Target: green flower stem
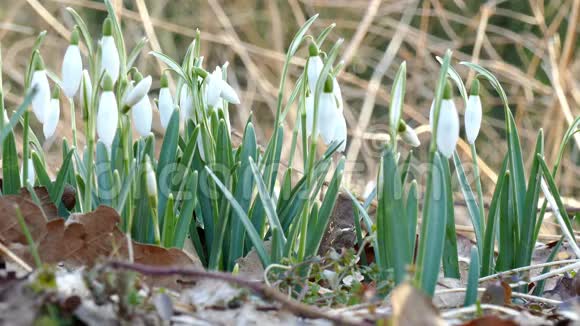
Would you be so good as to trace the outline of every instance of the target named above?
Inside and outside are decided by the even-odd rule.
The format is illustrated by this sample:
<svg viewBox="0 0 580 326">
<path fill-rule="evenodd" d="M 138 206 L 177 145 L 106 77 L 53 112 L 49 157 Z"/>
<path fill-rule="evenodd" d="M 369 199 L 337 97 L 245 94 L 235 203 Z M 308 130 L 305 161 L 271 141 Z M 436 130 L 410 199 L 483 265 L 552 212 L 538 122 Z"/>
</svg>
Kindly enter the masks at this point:
<svg viewBox="0 0 580 326">
<path fill-rule="evenodd" d="M 28 158 L 30 157 L 29 142 L 29 135 L 30 127 L 29 129 L 30 117 L 30 111 L 26 110 L 23 117 L 23 143 L 22 166 L 22 171 L 23 169 L 22 178 L 22 182 L 23 186 L 26 186 L 28 179 Z"/>
<path fill-rule="evenodd" d="M 478 203 L 480 214 L 480 222 L 481 234 L 485 234 L 485 219 L 483 194 L 480 174 L 478 162 L 478 157 L 476 149 L 475 144 L 470 144 L 472 160 L 473 162 L 474 175 L 476 184 L 476 188 L 478 199 Z M 481 253 L 479 253 L 480 257 L 481 260 Z"/>
<path fill-rule="evenodd" d="M 73 98 L 69 98 L 70 111 L 71 117 L 71 123 L 73 142 L 73 146 L 76 148 L 78 148 L 77 143 L 77 135 L 76 122 L 76 118 L 74 102 Z"/>
</svg>

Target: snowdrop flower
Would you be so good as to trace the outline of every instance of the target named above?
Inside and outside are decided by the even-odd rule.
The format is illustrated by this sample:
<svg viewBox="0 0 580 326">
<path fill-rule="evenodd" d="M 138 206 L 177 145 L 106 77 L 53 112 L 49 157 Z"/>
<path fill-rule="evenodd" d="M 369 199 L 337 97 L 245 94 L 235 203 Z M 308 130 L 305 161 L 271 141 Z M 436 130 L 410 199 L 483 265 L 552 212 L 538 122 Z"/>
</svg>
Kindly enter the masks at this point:
<svg viewBox="0 0 580 326">
<path fill-rule="evenodd" d="M 56 130 L 59 121 L 60 115 L 60 102 L 59 100 L 60 92 L 57 86 L 54 90 L 50 103 L 49 109 L 46 113 L 45 120 L 43 124 L 43 132 L 45 139 L 51 138 L 54 134 Z"/>
<path fill-rule="evenodd" d="M 71 35 L 70 44 L 65 53 L 61 71 L 62 79 L 62 87 L 66 96 L 70 98 L 74 97 L 80 85 L 83 72 L 82 61 L 81 55 L 78 44 L 79 42 L 79 32 L 77 27 L 75 27 Z"/>
<path fill-rule="evenodd" d="M 153 201 L 155 207 L 157 204 L 157 183 L 155 171 L 153 168 L 151 161 L 148 155 L 147 155 L 145 159 L 145 170 L 146 186 L 146 190 L 149 197 L 149 200 Z"/>
<path fill-rule="evenodd" d="M 476 78 L 472 83 L 470 93 L 467 104 L 464 118 L 465 128 L 467 139 L 470 144 L 474 143 L 479 133 L 482 121 L 482 107 L 481 100 L 479 94 L 479 82 Z"/>
<path fill-rule="evenodd" d="M 105 72 L 109 75 L 114 85 L 117 80 L 119 76 L 120 60 L 118 50 L 116 46 L 115 41 L 112 35 L 112 23 L 110 18 L 106 18 L 103 24 L 103 36 L 100 42 L 101 48 L 101 66 L 100 70 L 101 74 Z"/>
<path fill-rule="evenodd" d="M 333 77 L 329 76 L 325 84 L 324 91 L 320 96 L 318 110 L 317 128 L 325 143 L 328 145 L 334 141 L 342 142 L 337 151 L 343 152 L 346 147 L 347 130 L 346 123 L 342 110 L 342 98 L 340 90 L 336 81 Z M 312 133 L 313 126 L 314 104 L 314 96 L 310 95 L 306 99 L 307 131 L 308 136 Z"/>
<path fill-rule="evenodd" d="M 123 101 L 124 106 L 131 107 L 135 105 L 144 98 L 145 98 L 149 91 L 152 83 L 152 79 L 150 75 L 145 78 L 141 78 L 140 73 L 137 78 L 135 78 L 139 80 L 135 86 L 129 89 L 126 96 Z"/>
<path fill-rule="evenodd" d="M 399 123 L 398 132 L 402 140 L 406 143 L 413 147 L 418 147 L 420 146 L 420 142 L 416 133 L 414 129 L 410 127 L 404 122 L 401 120 Z"/>
<path fill-rule="evenodd" d="M 31 157 L 30 156 L 27 160 L 27 165 L 28 173 L 27 177 L 26 184 L 33 186 L 35 182 L 36 177 L 35 172 L 33 161 Z M 22 164 L 20 174 L 22 178 L 23 176 L 23 166 Z M 24 184 L 24 179 L 20 181 Z"/>
<path fill-rule="evenodd" d="M 174 108 L 173 99 L 170 91 L 168 87 L 168 81 L 167 77 L 164 73 L 161 79 L 160 83 L 161 89 L 160 87 L 158 102 L 158 106 L 160 117 L 161 124 L 164 129 L 166 129 L 169 122 L 171 118 Z"/>
<path fill-rule="evenodd" d="M 179 100 L 180 114 L 181 120 L 185 123 L 190 119 L 194 119 L 193 104 L 193 98 L 190 91 L 187 83 L 184 83 L 181 87 L 179 95 Z"/>
<path fill-rule="evenodd" d="M 85 104 L 85 98 L 87 101 L 86 105 L 91 105 L 87 102 L 91 100 L 92 96 L 93 89 L 92 88 L 92 83 L 88 72 L 85 68 L 82 73 L 80 96 L 81 105 L 85 108 L 83 109 L 87 110 L 88 109 Z"/>
<path fill-rule="evenodd" d="M 50 88 L 43 61 L 38 51 L 35 56 L 34 65 L 34 72 L 32 76 L 31 83 L 31 87 L 36 89 L 36 93 L 32 101 L 32 108 L 35 115 L 38 120 L 42 123 L 44 122 L 44 117 L 45 113 L 50 105 L 50 101 L 51 97 Z"/>
<path fill-rule="evenodd" d="M 113 82 L 110 76 L 106 73 L 103 84 L 103 91 L 100 96 L 97 117 L 97 133 L 100 139 L 110 151 L 116 132 L 118 123 L 118 108 L 116 98 L 113 89 Z"/>
<path fill-rule="evenodd" d="M 436 141 L 438 149 L 446 158 L 450 158 L 452 156 L 459 138 L 459 120 L 457 110 L 452 98 L 453 96 L 451 84 L 447 81 L 444 91 L 443 99 L 442 99 L 437 127 Z M 434 102 L 431 107 L 430 118 L 430 123 L 433 133 L 434 129 Z"/>
<path fill-rule="evenodd" d="M 234 89 L 224 80 L 222 78 L 222 69 L 217 65 L 215 69 L 207 78 L 206 92 L 205 94 L 207 102 L 208 107 L 217 107 L 219 102 L 220 98 L 230 103 L 235 104 L 241 104 L 238 96 Z"/>
<path fill-rule="evenodd" d="M 309 89 L 314 94 L 316 85 L 324 64 L 320 56 L 319 50 L 316 44 L 313 41 L 309 46 L 309 57 L 307 61 L 307 74 Z"/>
<path fill-rule="evenodd" d="M 151 131 L 152 121 L 152 109 L 150 101 L 148 96 L 144 96 L 139 102 L 133 106 L 132 110 L 132 114 L 134 125 L 141 137 L 145 137 L 149 135 Z"/>
</svg>

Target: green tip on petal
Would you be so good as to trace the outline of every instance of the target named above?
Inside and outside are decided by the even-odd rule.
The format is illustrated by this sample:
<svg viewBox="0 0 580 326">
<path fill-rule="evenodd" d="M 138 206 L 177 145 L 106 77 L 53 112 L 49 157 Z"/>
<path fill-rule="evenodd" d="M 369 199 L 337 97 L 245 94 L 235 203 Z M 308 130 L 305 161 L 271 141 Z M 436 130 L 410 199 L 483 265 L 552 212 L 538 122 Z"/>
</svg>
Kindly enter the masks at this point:
<svg viewBox="0 0 580 326">
<path fill-rule="evenodd" d="M 58 87 L 54 87 L 52 94 L 52 99 L 59 99 L 60 95 L 60 88 Z"/>
<path fill-rule="evenodd" d="M 201 78 L 205 78 L 207 77 L 209 73 L 204 69 L 200 67 L 194 67 L 194 73 L 198 76 L 203 77 Z"/>
<path fill-rule="evenodd" d="M 453 88 L 451 82 L 448 80 L 446 80 L 446 82 L 443 94 L 443 99 L 452 99 L 453 97 Z"/>
<path fill-rule="evenodd" d="M 477 96 L 479 95 L 479 91 L 480 83 L 478 79 L 474 79 L 471 85 L 470 91 L 470 95 Z"/>
<path fill-rule="evenodd" d="M 160 87 L 163 88 L 167 88 L 168 86 L 168 78 L 166 73 L 163 73 L 160 80 Z"/>
<path fill-rule="evenodd" d="M 140 82 L 143 78 L 143 75 L 138 71 L 136 71 L 133 75 L 133 80 L 135 83 L 136 84 Z"/>
<path fill-rule="evenodd" d="M 70 40 L 70 45 L 74 45 L 78 46 L 79 42 L 80 35 L 79 34 L 79 30 L 78 25 L 77 27 L 76 24 L 71 33 Z"/>
<path fill-rule="evenodd" d="M 399 124 L 397 130 L 398 133 L 402 133 L 406 131 L 407 127 L 407 125 L 402 120 L 398 122 L 400 123 Z"/>
<path fill-rule="evenodd" d="M 107 74 L 105 72 L 105 76 L 103 82 L 103 91 L 113 91 L 113 81 L 111 77 Z"/>
<path fill-rule="evenodd" d="M 325 82 L 324 87 L 324 92 L 327 93 L 332 93 L 333 91 L 333 77 L 330 75 L 329 74 Z"/>
<path fill-rule="evenodd" d="M 108 17 L 104 20 L 103 25 L 103 36 L 112 36 L 112 23 L 111 18 Z"/>
<path fill-rule="evenodd" d="M 317 56 L 319 55 L 319 51 L 320 52 L 318 47 L 314 41 L 312 41 L 309 45 L 309 55 L 310 57 Z"/>
<path fill-rule="evenodd" d="M 33 55 L 34 55 L 33 64 L 33 71 L 41 71 L 45 69 L 44 63 L 42 58 L 38 50 L 36 50 Z"/>
</svg>

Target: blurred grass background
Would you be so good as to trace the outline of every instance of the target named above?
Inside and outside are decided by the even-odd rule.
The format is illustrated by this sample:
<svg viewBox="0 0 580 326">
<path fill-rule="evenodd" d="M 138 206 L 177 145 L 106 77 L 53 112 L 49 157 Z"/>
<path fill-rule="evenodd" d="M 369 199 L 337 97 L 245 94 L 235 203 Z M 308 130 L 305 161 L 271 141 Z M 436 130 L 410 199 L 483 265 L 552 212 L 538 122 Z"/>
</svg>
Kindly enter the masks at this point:
<svg viewBox="0 0 580 326">
<path fill-rule="evenodd" d="M 225 61 L 230 61 L 230 82 L 239 92 L 243 104 L 230 108 L 234 128 L 240 131 L 252 110 L 262 145 L 271 133 L 278 83 L 286 48 L 299 25 L 315 13 L 321 13 L 313 32 L 318 32 L 331 23 L 337 24 L 329 39 L 333 41 L 342 36 L 345 40 L 341 53 L 346 67 L 338 77 L 343 91 L 349 135 L 347 152 L 350 186 L 360 193 L 375 177 L 379 154 L 387 134 L 387 111 L 391 86 L 396 70 L 403 60 L 407 61 L 408 78 L 404 114 L 405 120 L 419 131 L 423 146 L 417 151 L 420 160 L 429 140 L 428 113 L 439 68 L 435 57 L 449 48 L 453 49 L 455 67 L 470 84 L 474 76 L 456 63 L 460 60 L 476 61 L 496 74 L 506 90 L 516 118 L 528 166 L 538 129 L 543 127 L 546 138 L 546 155 L 549 163 L 554 163 L 564 131 L 579 113 L 580 97 L 578 45 L 578 19 L 580 0 L 523 0 L 501 1 L 447 0 L 286 0 L 212 0 L 202 1 L 180 0 L 113 0 L 123 27 L 128 48 L 145 36 L 150 40 L 137 63 L 140 70 L 157 78 L 166 66 L 146 54 L 148 50 L 161 50 L 174 58 L 181 59 L 197 28 L 202 32 L 202 50 L 208 70 Z M 50 32 L 41 52 L 50 70 L 59 72 L 73 20 L 64 9 L 68 6 L 75 8 L 87 22 L 94 38 L 100 38 L 100 25 L 106 14 L 102 1 L 68 0 L 0 0 L 0 42 L 4 59 L 4 88 L 8 107 L 12 108 L 21 101 L 24 72 L 35 37 L 42 29 Z M 490 87 L 482 91 L 485 118 L 477 145 L 481 160 L 484 188 L 489 193 L 506 148 L 502 107 L 499 99 Z M 579 143 L 569 145 L 558 179 L 563 194 L 574 198 L 580 194 Z M 63 106 L 58 135 L 47 143 L 46 149 L 55 154 L 49 156 L 55 169 L 60 165 L 60 138 L 71 138 L 69 110 Z M 305 59 L 296 58 L 289 73 L 293 82 L 304 67 Z M 294 109 L 286 121 L 287 152 L 296 113 Z M 465 160 L 470 156 L 468 146 L 462 141 L 457 149 Z M 464 110 L 458 101 L 460 113 Z M 159 122 L 155 121 L 159 133 Z"/>
</svg>

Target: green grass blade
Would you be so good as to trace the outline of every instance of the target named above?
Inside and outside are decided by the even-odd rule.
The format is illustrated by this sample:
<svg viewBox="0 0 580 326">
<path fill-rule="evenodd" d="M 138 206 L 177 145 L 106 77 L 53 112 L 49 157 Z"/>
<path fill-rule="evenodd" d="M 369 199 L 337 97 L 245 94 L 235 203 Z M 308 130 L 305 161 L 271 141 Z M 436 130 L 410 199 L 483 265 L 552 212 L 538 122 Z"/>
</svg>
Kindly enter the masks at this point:
<svg viewBox="0 0 580 326">
<path fill-rule="evenodd" d="M 543 157 L 538 154 L 539 162 L 542 171 L 543 177 L 546 183 L 551 194 L 554 198 L 558 209 L 570 233 L 570 234 L 574 234 L 574 230 L 570 221 L 566 208 L 563 203 L 555 182 L 551 174 Z"/>
<path fill-rule="evenodd" d="M 447 213 L 446 221 L 445 240 L 443 256 L 443 269 L 445 277 L 459 279 L 460 277 L 458 258 L 457 242 L 455 226 L 454 204 L 453 195 L 451 187 L 451 175 L 448 161 L 446 159 L 442 164 L 445 181 L 446 206 L 446 215 Z"/>
<path fill-rule="evenodd" d="M 261 261 L 263 266 L 267 266 L 270 264 L 270 260 L 263 245 L 262 240 L 258 233 L 249 219 L 247 215 L 231 193 L 218 177 L 213 173 L 209 167 L 204 168 L 214 181 L 218 187 L 230 203 L 233 209 L 237 216 L 242 222 L 246 230 L 247 234 L 253 245 Z"/>
<path fill-rule="evenodd" d="M 416 180 L 413 180 L 410 187 L 407 195 L 407 199 L 405 211 L 407 216 L 408 223 L 408 227 L 409 251 L 409 257 L 413 257 L 415 251 L 416 239 L 417 228 L 418 212 L 418 201 L 417 184 Z"/>
<path fill-rule="evenodd" d="M 470 256 L 470 263 L 469 267 L 467 285 L 467 289 L 464 302 L 464 306 L 469 306 L 475 304 L 477 300 L 478 295 L 479 279 L 480 266 L 479 265 L 479 257 L 478 250 L 476 246 L 472 246 Z"/>
<path fill-rule="evenodd" d="M 18 194 L 21 187 L 21 181 L 18 161 L 18 157 L 15 140 L 13 132 L 10 131 L 4 141 L 3 147 L 2 164 L 3 179 L 2 190 L 4 195 L 14 194 Z"/>
<path fill-rule="evenodd" d="M 478 252 L 483 253 L 482 247 L 484 242 L 483 239 L 484 228 L 481 224 L 482 219 L 480 215 L 480 210 L 477 204 L 477 199 L 473 193 L 466 176 L 464 168 L 458 155 L 457 151 L 455 151 L 453 157 L 455 167 L 459 182 L 466 204 L 468 211 L 475 232 L 477 247 L 478 245 Z"/>
<path fill-rule="evenodd" d="M 171 177 L 170 169 L 174 169 L 177 158 L 177 153 L 179 134 L 179 111 L 174 109 L 166 130 L 161 147 L 157 164 L 156 176 L 158 183 L 158 206 L 159 212 L 166 212 L 165 207 L 171 189 L 169 187 L 171 182 L 167 179 Z M 160 220 L 160 225 L 163 225 L 163 220 Z"/>
<path fill-rule="evenodd" d="M 152 51 L 148 53 L 163 61 L 167 66 L 168 64 L 169 68 L 179 75 L 183 80 L 188 81 L 189 79 L 187 75 L 180 65 L 178 64 L 172 59 L 168 56 L 162 53 L 154 51 Z"/>
<path fill-rule="evenodd" d="M 49 192 L 52 201 L 57 204 L 60 202 L 64 190 L 67 177 L 72 169 L 72 163 L 73 151 L 76 149 L 71 149 L 66 156 L 62 164 L 55 180 Z M 35 170 L 38 176 L 38 171 L 36 168 Z"/>
</svg>

